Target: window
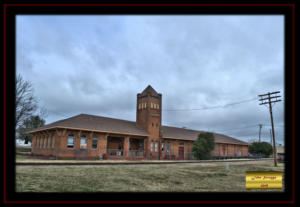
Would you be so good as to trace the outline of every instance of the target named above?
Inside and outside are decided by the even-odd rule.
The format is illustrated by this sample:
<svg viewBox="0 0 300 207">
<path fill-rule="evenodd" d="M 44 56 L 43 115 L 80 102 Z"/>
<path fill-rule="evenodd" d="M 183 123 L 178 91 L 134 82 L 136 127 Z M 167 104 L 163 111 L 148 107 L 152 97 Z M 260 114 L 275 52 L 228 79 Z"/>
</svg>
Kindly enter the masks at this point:
<svg viewBox="0 0 300 207">
<path fill-rule="evenodd" d="M 239 147 L 238 150 L 238 156 L 241 156 L 241 152 Z"/>
<path fill-rule="evenodd" d="M 52 139 L 52 148 L 54 148 L 55 144 L 55 136 L 53 134 Z"/>
<path fill-rule="evenodd" d="M 152 153 L 153 149 L 153 141 L 151 141 L 150 150 Z"/>
<path fill-rule="evenodd" d="M 161 151 L 164 152 L 164 143 L 161 143 Z"/>
<path fill-rule="evenodd" d="M 83 134 L 80 140 L 80 149 L 86 149 L 87 147 L 86 136 L 84 135 Z"/>
<path fill-rule="evenodd" d="M 50 148 L 50 142 L 51 136 L 49 135 L 48 137 L 47 148 Z"/>
<path fill-rule="evenodd" d="M 157 104 L 157 109 L 159 109 L 159 104 Z"/>
<path fill-rule="evenodd" d="M 154 123 L 152 123 L 152 128 L 154 125 Z"/>
<path fill-rule="evenodd" d="M 39 137 L 40 141 L 39 144 L 40 146 L 38 147 L 42 148 L 43 141 L 43 137 Z"/>
<path fill-rule="evenodd" d="M 92 147 L 93 149 L 97 149 L 98 139 L 95 135 L 92 139 Z"/>
<path fill-rule="evenodd" d="M 151 108 L 153 108 L 153 103 L 151 101 Z"/>
<path fill-rule="evenodd" d="M 48 138 L 44 137 L 44 143 L 43 148 L 46 148 L 47 144 L 46 146 L 47 142 L 47 139 Z"/>
<path fill-rule="evenodd" d="M 73 148 L 74 146 L 74 135 L 72 134 L 71 133 L 68 137 L 67 149 L 68 148 Z"/>
<path fill-rule="evenodd" d="M 145 108 L 147 108 L 147 103 L 145 103 Z"/>
<path fill-rule="evenodd" d="M 39 147 L 39 137 L 37 135 L 36 140 L 36 147 Z"/>
<path fill-rule="evenodd" d="M 159 143 L 155 142 L 155 152 L 159 151 L 158 150 L 158 144 Z"/>
<path fill-rule="evenodd" d="M 180 146 L 184 146 L 184 142 L 180 142 L 179 145 Z"/>
<path fill-rule="evenodd" d="M 167 154 L 170 154 L 170 143 L 168 141 L 167 146 L 167 151 L 166 149 Z"/>
</svg>

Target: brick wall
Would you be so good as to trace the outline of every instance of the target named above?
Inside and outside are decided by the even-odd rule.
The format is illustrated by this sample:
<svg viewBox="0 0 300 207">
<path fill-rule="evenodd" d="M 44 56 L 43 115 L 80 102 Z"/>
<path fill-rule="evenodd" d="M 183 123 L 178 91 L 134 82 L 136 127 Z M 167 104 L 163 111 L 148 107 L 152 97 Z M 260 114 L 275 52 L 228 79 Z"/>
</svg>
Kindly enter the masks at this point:
<svg viewBox="0 0 300 207">
<path fill-rule="evenodd" d="M 215 144 L 215 148 L 212 152 L 212 156 L 248 156 L 248 146 L 244 145 L 226 144 L 221 143 L 217 143 Z M 240 155 L 239 155 L 238 151 L 239 152 L 240 150 Z"/>
<path fill-rule="evenodd" d="M 32 153 L 37 155 L 52 156 L 59 158 L 76 158 L 76 156 L 84 155 L 87 158 L 98 158 L 107 155 L 107 137 L 110 135 L 106 133 L 87 132 L 82 132 L 74 130 L 59 129 L 57 130 L 50 130 L 43 132 L 34 133 L 32 141 Z M 160 154 L 161 160 L 166 158 L 167 145 L 169 141 L 170 145 L 170 155 L 173 155 L 173 159 L 178 159 L 179 145 L 180 141 L 184 143 L 184 158 L 186 159 L 190 158 L 192 150 L 193 145 L 193 141 L 181 140 L 167 139 L 163 139 L 159 143 L 159 139 L 155 139 L 150 137 L 144 139 L 144 151 L 147 158 L 154 159 L 158 159 Z M 216 143 L 215 148 L 212 152 L 212 156 L 238 156 L 238 150 L 240 150 L 240 156 L 248 156 L 248 146 L 245 146 L 229 144 Z M 120 158 L 129 158 L 129 142 L 130 136 L 124 134 L 124 146 L 123 144 L 124 156 Z M 86 136 L 87 147 L 87 151 L 80 151 L 80 139 L 82 135 Z M 73 134 L 75 138 L 74 144 L 74 148 L 67 148 L 68 138 L 69 134 Z M 92 140 L 93 136 L 96 136 L 98 140 L 97 148 L 95 149 L 92 148 Z M 155 152 L 155 143 L 153 146 L 153 150 L 154 151 L 150 152 L 150 147 L 151 141 L 157 142 L 157 152 Z M 164 143 L 164 151 L 161 151 L 161 143 Z M 53 138 L 54 136 L 54 147 L 52 147 Z"/>
</svg>

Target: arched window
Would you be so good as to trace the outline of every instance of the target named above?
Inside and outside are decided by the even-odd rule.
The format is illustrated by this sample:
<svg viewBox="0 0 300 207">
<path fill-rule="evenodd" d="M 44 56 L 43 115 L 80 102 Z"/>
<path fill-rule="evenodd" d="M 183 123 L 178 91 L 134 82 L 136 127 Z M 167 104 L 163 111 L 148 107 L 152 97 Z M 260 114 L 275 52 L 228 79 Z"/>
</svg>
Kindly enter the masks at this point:
<svg viewBox="0 0 300 207">
<path fill-rule="evenodd" d="M 69 134 L 68 139 L 67 148 L 74 148 L 74 135 L 73 134 Z"/>
</svg>

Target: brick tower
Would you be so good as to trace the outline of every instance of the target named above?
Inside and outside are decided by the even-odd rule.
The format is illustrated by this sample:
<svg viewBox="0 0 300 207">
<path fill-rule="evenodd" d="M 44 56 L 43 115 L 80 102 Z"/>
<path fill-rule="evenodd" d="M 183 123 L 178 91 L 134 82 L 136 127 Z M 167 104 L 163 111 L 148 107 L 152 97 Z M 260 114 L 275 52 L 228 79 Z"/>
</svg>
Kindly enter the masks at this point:
<svg viewBox="0 0 300 207">
<path fill-rule="evenodd" d="M 159 159 L 160 147 L 160 141 L 161 133 L 160 135 L 161 125 L 161 116 L 162 94 L 157 93 L 149 84 L 142 93 L 137 93 L 137 104 L 136 121 L 136 125 L 144 129 L 150 134 L 148 139 L 145 144 L 146 146 L 146 155 L 155 159 Z"/>
</svg>

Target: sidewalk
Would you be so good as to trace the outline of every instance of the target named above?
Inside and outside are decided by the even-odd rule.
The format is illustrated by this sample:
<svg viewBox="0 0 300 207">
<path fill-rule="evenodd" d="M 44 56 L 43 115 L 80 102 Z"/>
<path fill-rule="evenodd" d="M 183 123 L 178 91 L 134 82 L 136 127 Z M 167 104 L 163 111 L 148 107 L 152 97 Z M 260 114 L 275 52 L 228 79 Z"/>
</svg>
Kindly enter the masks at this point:
<svg viewBox="0 0 300 207">
<path fill-rule="evenodd" d="M 203 163 L 209 163 L 230 162 L 242 162 L 255 161 L 259 161 L 274 160 L 271 158 L 262 158 L 260 159 L 239 159 L 217 160 L 173 160 L 175 161 L 169 160 L 117 160 L 38 160 L 34 161 L 20 160 L 16 161 L 16 165 L 131 165 L 144 164 L 142 165 L 149 164 L 182 164 Z"/>
</svg>

